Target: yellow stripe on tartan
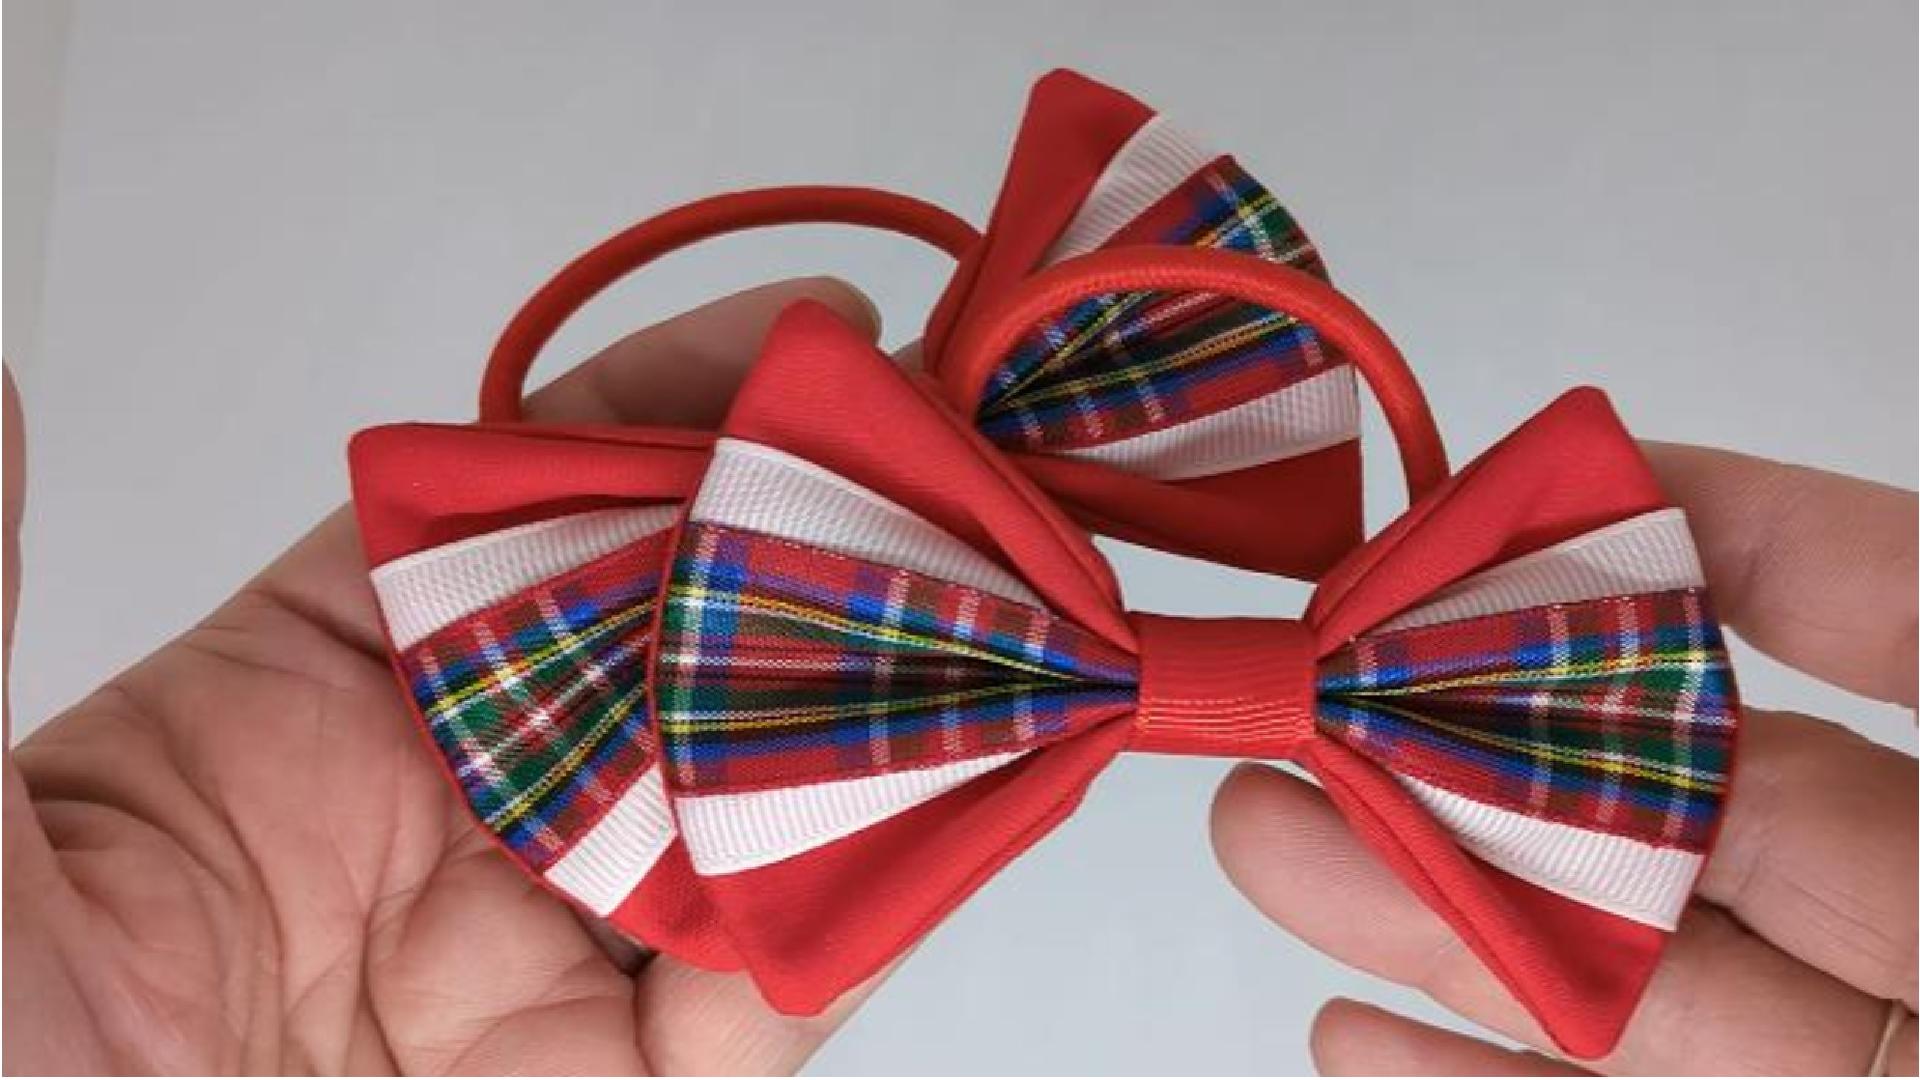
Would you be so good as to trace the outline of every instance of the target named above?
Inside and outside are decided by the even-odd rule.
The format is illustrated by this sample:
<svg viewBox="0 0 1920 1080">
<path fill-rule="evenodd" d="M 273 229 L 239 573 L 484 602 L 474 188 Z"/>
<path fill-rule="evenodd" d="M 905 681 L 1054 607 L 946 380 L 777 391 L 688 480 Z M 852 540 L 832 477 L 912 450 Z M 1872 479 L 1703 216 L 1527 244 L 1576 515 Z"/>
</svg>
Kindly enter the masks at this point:
<svg viewBox="0 0 1920 1080">
<path fill-rule="evenodd" d="M 1233 218 L 1212 231 L 1210 246 L 1219 246 L 1219 239 L 1231 232 L 1243 228 L 1255 238 L 1254 243 L 1264 257 L 1273 258 L 1272 239 L 1259 217 L 1260 213 L 1275 202 L 1273 197 L 1263 190 L 1253 199 L 1244 202 L 1235 198 L 1231 188 L 1216 176 L 1209 176 L 1209 183 L 1233 210 Z"/>
<path fill-rule="evenodd" d="M 1513 684 L 1542 684 L 1554 679 L 1570 681 L 1621 674 L 1670 670 L 1701 670 L 1718 665 L 1723 656 L 1715 651 L 1698 649 L 1659 654 L 1651 661 L 1630 657 L 1546 666 L 1515 670 L 1504 670 L 1395 687 L 1370 688 L 1345 692 L 1354 696 L 1379 697 L 1423 695 L 1454 689 Z"/>
<path fill-rule="evenodd" d="M 1099 317 L 1015 383 L 998 391 L 997 399 L 1006 402 L 1021 394 L 1026 388 L 1075 356 L 1111 324 L 1156 295 L 1152 290 L 1112 295 L 1117 297 Z M 1229 195 L 1227 201 L 1232 205 L 1232 213 L 1227 219 L 1186 241 L 1178 242 L 1181 246 L 1204 248 L 1224 248 L 1224 239 L 1241 224 L 1241 218 L 1249 213 L 1257 215 L 1279 206 L 1276 196 L 1260 186 L 1254 198 L 1243 203 Z M 1283 261 L 1290 263 L 1293 256 L 1311 249 L 1309 245 L 1304 245 L 1291 252 L 1285 253 Z M 1292 316 L 1276 312 L 1289 325 L 1296 321 Z"/>
<path fill-rule="evenodd" d="M 1021 399 L 1020 406 L 1031 407 L 1058 399 L 1075 397 L 1085 393 L 1138 382 L 1166 372 L 1201 363 L 1256 341 L 1262 337 L 1295 324 L 1298 320 L 1282 313 L 1263 312 L 1257 319 L 1241 323 L 1176 353 L 1166 355 L 1145 363 L 1135 362 L 1116 370 L 1095 373 L 1061 383 Z"/>
<path fill-rule="evenodd" d="M 1650 780 L 1693 791 L 1716 793 L 1724 788 L 1724 780 L 1698 780 L 1688 773 L 1666 771 L 1613 760 L 1576 750 L 1565 750 L 1494 734 L 1485 730 L 1457 725 L 1411 710 L 1373 701 L 1362 695 L 1341 694 L 1332 696 L 1348 704 L 1377 710 L 1419 724 L 1451 733 L 1471 742 L 1517 751 L 1531 758 L 1543 758 L 1551 762 L 1595 768 L 1610 774 Z"/>
<path fill-rule="evenodd" d="M 1153 294 L 1148 292 L 1112 294 L 1117 297 L 1072 338 L 1058 347 L 1047 357 L 1016 382 L 997 391 L 997 398 L 1003 402 L 1011 401 L 1033 383 L 1051 374 L 1055 367 L 1069 363 L 1088 342 L 1103 335 L 1105 330 Z"/>
<path fill-rule="evenodd" d="M 453 694 L 436 698 L 427 719 L 457 723 L 453 716 L 478 696 L 490 696 L 497 690 L 503 689 L 508 681 L 523 679 L 537 672 L 551 662 L 573 651 L 575 647 L 617 630 L 648 614 L 652 603 L 644 601 L 620 610 L 616 615 L 595 623 L 579 634 L 568 632 L 540 650 L 513 659 L 505 665 L 489 665 L 485 676 L 469 683 Z"/>
<path fill-rule="evenodd" d="M 664 715 L 659 718 L 660 729 L 668 733 L 690 735 L 712 732 L 730 732 L 782 727 L 824 720 L 880 717 L 932 707 L 957 707 L 989 699 L 1061 688 L 1059 683 L 1011 683 L 966 691 L 955 691 L 912 698 L 890 697 L 859 705 L 824 706 L 802 709 L 707 712 L 699 719 L 682 719 L 678 712 L 671 720 Z"/>
<path fill-rule="evenodd" d="M 489 826 L 510 824 L 523 817 L 533 804 L 570 776 L 598 745 L 601 737 L 611 728 L 625 721 L 645 695 L 645 683 L 638 683 L 608 708 L 600 721 L 546 772 L 537 783 L 524 790 L 508 803 L 486 819 Z"/>
<path fill-rule="evenodd" d="M 702 601 L 718 596 L 730 600 L 744 612 L 777 615 L 845 635 L 919 647 L 936 654 L 971 658 L 1031 674 L 1049 676 L 1061 682 L 1082 681 L 1073 676 L 1060 673 L 1042 664 L 1016 659 L 953 640 L 860 621 L 795 602 L 752 597 L 728 591 L 719 593 L 705 587 L 677 584 L 673 587 L 674 597 Z"/>
</svg>

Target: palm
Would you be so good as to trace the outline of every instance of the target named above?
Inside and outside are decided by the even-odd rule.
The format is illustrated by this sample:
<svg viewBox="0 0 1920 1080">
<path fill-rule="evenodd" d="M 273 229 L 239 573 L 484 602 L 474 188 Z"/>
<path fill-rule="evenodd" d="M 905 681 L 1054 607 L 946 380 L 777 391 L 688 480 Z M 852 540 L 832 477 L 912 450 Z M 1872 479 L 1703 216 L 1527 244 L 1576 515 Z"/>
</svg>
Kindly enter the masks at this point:
<svg viewBox="0 0 1920 1080">
<path fill-rule="evenodd" d="M 783 1019 L 766 1008 L 742 977 L 699 972 L 662 958 L 647 963 L 527 879 L 466 815 L 396 691 L 350 517 L 333 516 L 213 615 L 43 729 L 16 753 L 8 777 L 8 1064 L 66 1071 L 693 1072 L 787 1071 L 797 1067 L 837 1021 Z M 628 420 L 617 390 L 666 361 L 713 360 L 717 376 L 685 378 L 678 407 L 670 390 L 650 395 L 681 415 L 645 418 L 707 421 L 725 397 L 708 389 L 739 371 L 771 312 L 818 283 L 748 293 L 629 340 L 546 393 L 545 413 Z M 840 289 L 820 297 L 860 310 Z"/>
</svg>

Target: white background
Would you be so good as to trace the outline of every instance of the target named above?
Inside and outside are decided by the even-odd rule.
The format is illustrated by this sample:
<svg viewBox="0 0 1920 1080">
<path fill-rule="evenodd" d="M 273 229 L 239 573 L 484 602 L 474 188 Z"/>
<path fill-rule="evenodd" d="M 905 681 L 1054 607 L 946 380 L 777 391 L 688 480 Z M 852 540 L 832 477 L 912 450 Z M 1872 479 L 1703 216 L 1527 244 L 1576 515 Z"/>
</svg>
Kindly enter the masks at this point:
<svg viewBox="0 0 1920 1080">
<path fill-rule="evenodd" d="M 491 335 L 547 272 L 604 234 L 679 201 L 722 189 L 807 180 L 893 186 L 983 219 L 1030 79 L 1059 64 L 1120 84 L 1232 152 L 1279 193 L 1322 245 L 1341 284 L 1395 334 L 1422 374 L 1456 458 L 1464 460 L 1570 384 L 1599 383 L 1642 435 L 1726 446 L 1911 486 L 1915 483 L 1915 13 L 1908 3 L 1002 4 L 17 3 L 6 4 L 6 353 L 25 391 L 31 437 L 31 498 L 14 699 L 17 730 L 30 728 L 194 619 L 344 495 L 342 444 L 352 430 L 379 421 L 467 416 Z M 936 935 L 814 1065 L 840 1072 L 1300 1072 L 1311 1010 L 1330 993 L 1365 994 L 1436 1017 L 1431 1007 L 1315 956 L 1254 916 L 1213 867 L 1202 828 L 1217 763 L 1123 760 L 1068 826 L 992 884 Z M 730 240 L 678 258 L 593 305 L 549 354 L 570 358 L 720 292 L 783 276 L 834 271 L 878 298 L 894 345 L 912 339 L 947 267 L 903 241 L 814 230 Z M 1187 613 L 1292 613 L 1299 588 L 1131 551 L 1115 551 L 1135 606 Z M 1907 716 L 1797 679 L 1742 652 L 1748 698 L 1834 716 L 1911 750 Z M 1374 522 L 1398 507 L 1390 454 L 1371 430 Z"/>
</svg>

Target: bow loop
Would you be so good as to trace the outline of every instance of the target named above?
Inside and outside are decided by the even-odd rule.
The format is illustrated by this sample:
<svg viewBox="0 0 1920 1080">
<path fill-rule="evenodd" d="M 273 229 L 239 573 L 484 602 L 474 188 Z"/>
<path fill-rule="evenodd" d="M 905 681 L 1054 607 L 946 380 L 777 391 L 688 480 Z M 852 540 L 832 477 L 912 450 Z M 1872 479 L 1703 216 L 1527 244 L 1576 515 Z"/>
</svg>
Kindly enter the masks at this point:
<svg viewBox="0 0 1920 1080">
<path fill-rule="evenodd" d="M 1239 165 L 1123 93 L 1063 70 L 1037 82 L 984 240 L 962 262 L 928 327 L 925 355 L 948 400 L 1084 519 L 1122 538 L 1301 577 L 1314 577 L 1360 538 L 1357 383 L 1344 355 L 1294 314 L 1199 290 L 1138 290 L 1090 296 L 1030 328 L 1004 355 L 972 358 L 955 349 L 967 326 L 987 318 L 1039 270 L 1097 250 L 1145 245 L 1244 253 L 1325 279 L 1321 256 L 1284 205 Z M 1257 506 L 1288 506 L 1286 522 L 1261 520 Z"/>
</svg>

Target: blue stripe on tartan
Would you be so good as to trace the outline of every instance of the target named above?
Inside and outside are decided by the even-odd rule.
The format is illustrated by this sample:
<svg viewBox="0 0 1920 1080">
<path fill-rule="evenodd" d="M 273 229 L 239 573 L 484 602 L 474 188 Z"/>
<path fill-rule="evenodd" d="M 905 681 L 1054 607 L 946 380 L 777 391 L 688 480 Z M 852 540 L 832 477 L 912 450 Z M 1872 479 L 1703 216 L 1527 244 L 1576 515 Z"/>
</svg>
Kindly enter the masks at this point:
<svg viewBox="0 0 1920 1080">
<path fill-rule="evenodd" d="M 585 767 L 567 773 L 552 795 L 541 803 L 541 809 L 535 809 L 508 825 L 500 835 L 509 846 L 519 850 L 534 843 L 542 831 L 551 826 L 554 815 L 545 811 L 571 807 L 592 785 L 615 756 L 629 747 L 648 739 L 645 703 L 641 701 L 608 736 L 588 759 Z"/>
<path fill-rule="evenodd" d="M 1431 729 L 1407 719 L 1350 702 L 1322 698 L 1317 707 L 1324 720 L 1364 732 L 1359 739 L 1376 747 L 1389 757 L 1401 742 L 1414 743 L 1519 782 L 1531 780 L 1538 770 L 1531 758 L 1440 736 Z M 1719 811 L 1719 798 L 1701 793 L 1676 794 L 1673 789 L 1663 787 L 1651 789 L 1605 775 L 1597 775 L 1561 762 L 1552 766 L 1550 785 L 1557 790 L 1595 796 L 1609 795 L 1652 812 L 1676 812 L 1692 823 L 1705 823 Z"/>
<path fill-rule="evenodd" d="M 1090 703 L 1103 706 L 1126 705 L 1135 699 L 1131 688 L 1070 687 L 1029 694 L 1023 699 L 1013 696 L 970 701 L 957 715 L 941 709 L 889 714 L 882 718 L 888 737 L 909 737 L 931 735 L 951 727 L 1010 723 L 1021 717 L 1029 718 L 1037 736 L 1054 736 L 1067 731 L 1071 707 Z M 871 744 L 874 732 L 866 726 L 848 726 L 843 717 L 838 723 L 823 723 L 801 735 L 778 734 L 759 739 L 751 735 L 714 733 L 714 738 L 693 737 L 674 747 L 674 758 L 699 763 L 720 762 L 747 756 L 782 754 L 799 747 L 830 747 L 861 751 Z M 862 692 L 849 698 L 849 707 L 872 698 Z"/>
<path fill-rule="evenodd" d="M 1316 684 L 1320 694 L 1356 693 L 1403 687 L 1496 667 L 1515 671 L 1544 670 L 1554 665 L 1556 653 L 1597 652 L 1612 644 L 1614 653 L 1640 649 L 1722 648 L 1723 642 L 1716 624 L 1697 626 L 1659 626 L 1650 633 L 1643 630 L 1632 634 L 1594 633 L 1568 636 L 1557 642 L 1521 643 L 1510 649 L 1448 655 L 1443 661 L 1419 664 L 1391 663 L 1392 647 L 1379 647 L 1371 654 L 1375 667 L 1346 674 L 1321 673 Z M 1555 675 L 1550 681 L 1557 684 L 1619 679 L 1618 673 L 1600 672 L 1587 675 Z M 1716 700 L 1723 704 L 1727 699 L 1724 695 Z"/>
</svg>

